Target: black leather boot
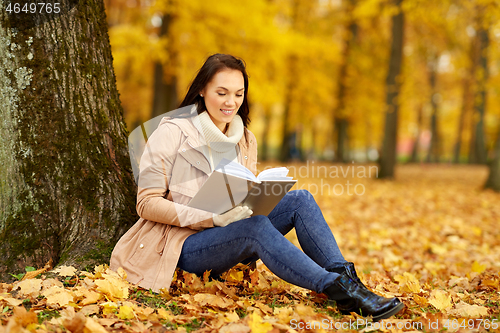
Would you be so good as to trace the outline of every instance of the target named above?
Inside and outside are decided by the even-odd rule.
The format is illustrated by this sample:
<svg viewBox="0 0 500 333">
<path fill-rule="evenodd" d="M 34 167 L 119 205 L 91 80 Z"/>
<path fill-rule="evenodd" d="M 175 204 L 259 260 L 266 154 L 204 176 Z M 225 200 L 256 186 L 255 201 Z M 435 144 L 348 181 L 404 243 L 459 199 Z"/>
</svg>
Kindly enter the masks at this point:
<svg viewBox="0 0 500 333">
<path fill-rule="evenodd" d="M 324 292 L 330 300 L 335 300 L 338 308 L 342 314 L 347 314 L 354 312 L 365 317 L 372 316 L 373 321 L 377 321 L 388 318 L 399 312 L 404 308 L 404 304 L 397 298 L 386 298 L 378 295 L 370 291 L 360 280 L 355 271 L 353 263 L 349 262 L 344 265 L 343 269 L 335 269 L 329 270 L 341 274 Z"/>
</svg>

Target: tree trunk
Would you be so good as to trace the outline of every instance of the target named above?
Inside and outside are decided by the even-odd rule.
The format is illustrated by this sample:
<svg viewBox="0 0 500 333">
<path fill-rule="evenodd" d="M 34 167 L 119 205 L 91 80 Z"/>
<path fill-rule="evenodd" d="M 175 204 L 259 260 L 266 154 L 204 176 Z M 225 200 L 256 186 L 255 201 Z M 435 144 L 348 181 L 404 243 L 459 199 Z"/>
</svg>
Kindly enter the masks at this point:
<svg viewBox="0 0 500 333">
<path fill-rule="evenodd" d="M 267 108 L 265 108 L 264 113 L 265 113 L 264 118 L 264 127 L 262 137 L 262 139 L 259 145 L 260 147 L 260 154 L 259 159 L 265 161 L 268 159 L 269 149 L 269 135 L 271 128 L 271 111 Z"/>
<path fill-rule="evenodd" d="M 487 164 L 487 154 L 485 141 L 484 124 L 484 118 L 486 106 L 487 84 L 489 74 L 488 67 L 488 61 L 487 52 L 489 44 L 489 31 L 481 27 L 477 33 L 479 47 L 478 54 L 478 71 L 474 74 L 477 81 L 477 87 L 474 100 L 474 111 L 473 118 L 474 134 L 473 139 L 471 142 L 471 149 L 469 163 Z"/>
<path fill-rule="evenodd" d="M 34 16 L 17 14 L 11 16 L 5 11 L 0 11 L 0 48 L 2 65 L 0 71 L 0 124 L 2 132 L 0 139 L 0 233 L 2 241 L 0 245 L 0 279 L 7 279 L 7 274 L 23 270 L 26 265 L 41 267 L 50 260 L 56 263 L 74 264 L 80 267 L 106 262 L 116 241 L 135 221 L 135 189 L 127 146 L 127 132 L 116 86 L 104 9 L 103 0 L 85 0 L 76 4 L 60 3 L 61 13 L 50 17 L 45 14 Z"/>
<path fill-rule="evenodd" d="M 432 58 L 428 64 L 429 74 L 429 83 L 431 92 L 431 96 L 430 100 L 432 111 L 430 128 L 431 132 L 431 140 L 427 155 L 426 162 L 429 163 L 434 163 L 439 162 L 440 148 L 440 141 L 438 125 L 438 95 L 436 87 L 438 54 L 432 54 Z"/>
<path fill-rule="evenodd" d="M 499 129 L 496 143 L 495 147 L 494 156 L 493 160 L 489 163 L 489 176 L 485 184 L 485 188 L 492 189 L 500 193 L 500 129 Z"/>
<path fill-rule="evenodd" d="M 288 85 L 286 89 L 286 95 L 284 109 L 282 131 L 282 142 L 279 157 L 280 162 L 287 162 L 290 158 L 290 152 L 291 148 L 290 141 L 291 136 L 289 120 L 290 116 L 290 110 L 292 101 L 292 97 L 294 88 L 294 78 L 296 78 L 296 70 L 297 56 L 291 55 L 288 60 L 289 67 L 289 81 Z"/>
<path fill-rule="evenodd" d="M 399 106 L 398 98 L 401 84 L 401 80 L 400 76 L 402 60 L 404 20 L 404 14 L 401 8 L 402 0 L 395 0 L 395 4 L 399 7 L 399 12 L 392 17 L 392 35 L 391 52 L 389 65 L 389 69 L 386 81 L 386 116 L 384 136 L 380 162 L 380 178 L 393 178 L 397 155 L 396 149 L 397 141 L 398 112 Z"/>
<path fill-rule="evenodd" d="M 335 160 L 339 162 L 346 163 L 348 162 L 348 138 L 347 134 L 349 121 L 345 118 L 335 117 L 335 130 L 337 134 L 337 144 L 336 155 Z"/>
<path fill-rule="evenodd" d="M 471 101 L 470 95 L 471 91 L 470 86 L 472 74 L 470 72 L 464 79 L 463 83 L 463 87 L 462 106 L 458 124 L 457 136 L 456 141 L 454 147 L 454 152 L 453 163 L 459 164 L 460 160 L 461 150 L 463 137 L 464 125 L 465 120 L 465 116 L 470 108 L 470 99 Z"/>
<path fill-rule="evenodd" d="M 419 158 L 418 154 L 420 143 L 420 138 L 423 120 L 423 109 L 422 105 L 419 105 L 418 109 L 417 122 L 417 132 L 413 146 L 411 155 L 410 159 L 410 163 L 415 163 L 419 162 Z"/>
<path fill-rule="evenodd" d="M 355 0 L 349 0 L 346 5 L 346 13 L 347 19 L 343 41 L 343 48 L 341 58 L 341 62 L 339 74 L 337 97 L 338 102 L 337 107 L 334 113 L 334 127 L 336 134 L 336 146 L 335 159 L 336 161 L 346 163 L 348 160 L 348 131 L 347 131 L 349 123 L 346 110 L 347 90 L 347 73 L 350 61 L 351 50 L 355 42 L 358 28 L 357 24 L 354 20 L 352 13 L 356 5 Z"/>
<path fill-rule="evenodd" d="M 177 108 L 179 103 L 177 96 L 177 76 L 173 73 L 165 73 L 165 69 L 163 65 L 160 61 L 155 62 L 154 71 L 153 100 L 151 118 L 155 117 Z M 165 38 L 165 36 L 169 35 L 169 28 L 174 17 L 170 14 L 165 14 L 163 17 L 162 25 L 160 29 L 159 38 Z M 177 56 L 172 50 L 172 46 L 169 45 L 168 54 L 169 52 L 170 72 L 174 70 Z"/>
</svg>

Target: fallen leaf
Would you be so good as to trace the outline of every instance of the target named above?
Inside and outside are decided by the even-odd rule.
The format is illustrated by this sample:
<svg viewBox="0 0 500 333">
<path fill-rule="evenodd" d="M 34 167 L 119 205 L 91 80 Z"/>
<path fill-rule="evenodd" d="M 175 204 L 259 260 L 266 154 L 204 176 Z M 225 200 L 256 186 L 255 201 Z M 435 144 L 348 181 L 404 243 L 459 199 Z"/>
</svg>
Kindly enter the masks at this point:
<svg viewBox="0 0 500 333">
<path fill-rule="evenodd" d="M 263 322 L 262 317 L 260 316 L 255 312 L 254 312 L 247 317 L 249 317 L 248 324 L 250 329 L 252 333 L 266 333 L 272 330 L 273 326 L 269 323 L 267 322 Z"/>
<path fill-rule="evenodd" d="M 246 333 L 250 332 L 251 328 L 246 325 L 242 323 L 233 323 L 229 324 L 220 328 L 219 332 L 222 333 Z"/>
<path fill-rule="evenodd" d="M 163 308 L 159 308 L 157 309 L 158 317 L 161 319 L 169 321 L 172 321 L 173 315 L 170 311 L 168 311 Z"/>
<path fill-rule="evenodd" d="M 91 304 L 93 305 L 88 305 L 81 308 L 79 312 L 86 316 L 89 316 L 95 314 L 99 314 L 99 310 L 100 310 L 99 306 L 95 304 Z"/>
<path fill-rule="evenodd" d="M 65 277 L 74 276 L 77 270 L 77 269 L 71 266 L 60 266 L 53 271 L 61 276 Z"/>
<path fill-rule="evenodd" d="M 112 276 L 108 276 L 104 279 L 98 279 L 93 282 L 98 286 L 98 291 L 102 292 L 109 296 L 112 299 L 123 299 L 127 298 L 129 293 L 128 289 L 129 283 L 123 280 Z"/>
<path fill-rule="evenodd" d="M 437 309 L 441 311 L 452 307 L 451 298 L 450 296 L 446 294 L 447 293 L 442 290 L 436 289 L 432 291 L 431 296 L 427 301 Z"/>
<path fill-rule="evenodd" d="M 404 272 L 403 275 L 397 275 L 393 278 L 399 283 L 399 291 L 401 292 L 418 293 L 420 292 L 420 284 L 417 278 L 412 274 L 408 272 Z"/>
<path fill-rule="evenodd" d="M 132 307 L 124 305 L 125 306 L 120 306 L 119 311 L 119 312 L 117 315 L 118 318 L 123 319 L 134 319 L 135 317 Z"/>
<path fill-rule="evenodd" d="M 475 260 L 472 266 L 472 271 L 480 274 L 484 272 L 486 268 L 486 265 L 482 265 L 480 264 L 476 261 Z"/>
<path fill-rule="evenodd" d="M 118 308 L 118 306 L 116 303 L 112 302 L 105 302 L 107 303 L 103 303 L 99 305 L 103 307 L 103 314 L 105 315 L 112 314 L 116 312 Z"/>
<path fill-rule="evenodd" d="M 415 302 L 420 305 L 420 306 L 425 307 L 428 305 L 428 300 L 425 298 L 418 295 L 413 295 L 412 297 Z"/>
<path fill-rule="evenodd" d="M 460 303 L 456 304 L 454 309 L 447 311 L 448 314 L 459 317 L 472 318 L 478 318 L 486 316 L 488 316 L 488 308 L 483 306 L 475 305 L 471 305 L 461 301 Z"/>
<path fill-rule="evenodd" d="M 85 324 L 87 320 L 87 319 L 82 313 L 78 313 L 72 318 L 63 320 L 63 326 L 68 330 L 73 333 L 83 333 L 84 331 Z"/>
<path fill-rule="evenodd" d="M 30 279 L 19 282 L 16 287 L 20 287 L 20 294 L 23 295 L 28 296 L 32 296 L 36 297 L 39 293 L 42 287 L 42 280 L 38 279 Z"/>
<path fill-rule="evenodd" d="M 102 295 L 102 294 L 99 293 L 94 291 L 89 291 L 87 290 L 84 295 L 85 299 L 82 300 L 81 304 L 83 305 L 87 305 L 95 303 L 101 299 Z"/>
<path fill-rule="evenodd" d="M 108 331 L 96 321 L 93 319 L 89 317 L 90 318 L 87 318 L 84 329 L 84 333 L 108 333 Z"/>
<path fill-rule="evenodd" d="M 12 318 L 19 324 L 24 327 L 28 326 L 29 324 L 38 323 L 38 319 L 36 314 L 31 308 L 29 312 L 23 307 L 14 307 L 13 310 L 14 315 Z"/>
<path fill-rule="evenodd" d="M 223 309 L 227 308 L 230 306 L 234 305 L 234 301 L 230 299 L 221 297 L 216 295 L 204 293 L 199 293 L 194 296 L 194 301 L 198 303 L 201 306 L 210 306 L 217 307 Z"/>
<path fill-rule="evenodd" d="M 63 307 L 74 301 L 74 297 L 71 293 L 60 287 L 54 286 L 43 292 L 44 293 L 41 294 L 47 298 L 47 304 L 54 306 L 58 304 L 61 307 Z"/>
</svg>

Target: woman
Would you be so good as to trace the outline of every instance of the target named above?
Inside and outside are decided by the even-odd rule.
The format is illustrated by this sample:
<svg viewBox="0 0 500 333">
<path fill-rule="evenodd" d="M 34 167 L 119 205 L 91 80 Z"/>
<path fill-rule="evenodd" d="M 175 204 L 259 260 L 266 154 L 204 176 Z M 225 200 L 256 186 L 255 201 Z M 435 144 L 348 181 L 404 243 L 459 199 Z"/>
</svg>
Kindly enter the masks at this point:
<svg viewBox="0 0 500 333">
<path fill-rule="evenodd" d="M 240 262 L 250 263 L 260 258 L 273 273 L 291 283 L 327 295 L 329 299 L 334 300 L 342 313 L 354 312 L 378 320 L 390 317 L 405 307 L 397 298 L 384 298 L 369 291 L 357 277 L 353 264 L 345 261 L 337 245 L 334 237 L 312 195 L 306 190 L 289 191 L 268 216 L 260 215 L 253 216 L 249 207 L 236 207 L 221 216 L 186 206 L 224 156 L 241 164 L 256 174 L 257 156 L 257 143 L 254 135 L 246 128 L 249 122 L 248 91 L 248 78 L 243 61 L 230 55 L 214 54 L 208 58 L 198 73 L 180 107 L 187 107 L 192 114 L 182 117 L 165 117 L 150 138 L 141 159 L 137 203 L 137 209 L 140 219 L 118 242 L 111 256 L 111 269 L 122 267 L 127 273 L 129 281 L 154 291 L 169 287 L 176 267 L 201 276 L 207 270 L 215 277 Z M 294 227 L 303 252 L 283 237 Z"/>
</svg>

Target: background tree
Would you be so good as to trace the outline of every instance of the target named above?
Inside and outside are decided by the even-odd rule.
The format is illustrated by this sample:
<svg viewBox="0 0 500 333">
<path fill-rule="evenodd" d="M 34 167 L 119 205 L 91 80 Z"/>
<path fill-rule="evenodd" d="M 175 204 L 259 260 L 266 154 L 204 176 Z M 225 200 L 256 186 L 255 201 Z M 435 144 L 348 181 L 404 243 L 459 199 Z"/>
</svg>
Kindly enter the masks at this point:
<svg viewBox="0 0 500 333">
<path fill-rule="evenodd" d="M 130 227 L 136 218 L 134 206 L 135 190 L 127 148 L 127 133 L 115 81 L 103 0 L 87 0 L 78 2 L 61 2 L 61 14 L 50 17 L 41 15 L 10 15 L 5 11 L 0 12 L 0 48 L 2 65 L 0 71 L 0 121 L 2 133 L 0 141 L 0 230 L 2 241 L 0 245 L 0 275 L 5 278 L 6 273 L 16 272 L 27 265 L 40 267 L 50 260 L 54 263 L 70 263 L 80 266 L 96 262 L 105 262 L 119 236 Z"/>
<path fill-rule="evenodd" d="M 484 121 L 487 99 L 487 85 L 489 74 L 488 60 L 489 32 L 490 26 L 488 20 L 484 19 L 487 7 L 482 5 L 478 5 L 476 11 L 477 15 L 476 19 L 475 32 L 477 40 L 476 47 L 477 57 L 477 65 L 474 73 L 475 85 L 474 104 L 472 122 L 473 127 L 469 153 L 469 163 L 474 163 L 485 164 L 487 161 L 487 153 L 485 139 Z"/>
<path fill-rule="evenodd" d="M 358 26 L 353 16 L 353 12 L 356 5 L 356 0 L 350 0 L 345 3 L 344 7 L 346 19 L 344 32 L 340 67 L 338 77 L 337 100 L 337 105 L 334 114 L 334 126 L 333 124 L 336 142 L 336 160 L 339 162 L 347 162 L 349 153 L 348 149 L 349 145 L 348 129 L 349 123 L 348 115 L 346 111 L 346 101 L 349 97 L 347 89 L 347 75 L 348 67 L 353 64 L 351 58 L 352 49 L 357 38 Z"/>
<path fill-rule="evenodd" d="M 494 156 L 489 166 L 489 175 L 487 180 L 485 184 L 485 188 L 492 189 L 500 193 L 500 130 L 499 130 L 494 151 Z"/>
<path fill-rule="evenodd" d="M 394 15 L 392 21 L 392 35 L 391 52 L 389 64 L 389 69 L 386 82 L 386 114 L 385 131 L 380 162 L 380 178 L 390 178 L 394 177 L 394 169 L 397 157 L 396 147 L 397 141 L 398 116 L 399 102 L 398 98 L 401 82 L 401 76 L 400 78 L 403 46 L 404 14 L 401 7 L 402 0 L 395 0 L 394 3 L 398 10 L 397 14 Z"/>
</svg>

